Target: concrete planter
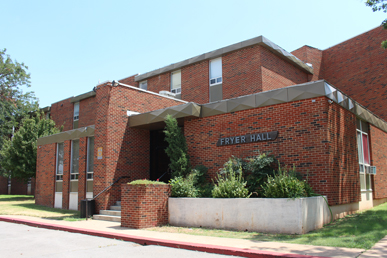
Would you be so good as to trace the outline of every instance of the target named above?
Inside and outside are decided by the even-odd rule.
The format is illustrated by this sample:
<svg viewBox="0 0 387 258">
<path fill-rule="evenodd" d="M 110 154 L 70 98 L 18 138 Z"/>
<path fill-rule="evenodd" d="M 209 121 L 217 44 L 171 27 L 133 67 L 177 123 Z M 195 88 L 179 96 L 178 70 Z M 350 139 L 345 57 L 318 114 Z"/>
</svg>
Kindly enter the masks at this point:
<svg viewBox="0 0 387 258">
<path fill-rule="evenodd" d="M 249 199 L 241 198 L 169 198 L 168 204 L 169 216 L 169 224 L 175 226 L 202 227 L 224 229 L 243 230 L 272 233 L 299 234 L 303 234 L 315 229 L 322 227 L 330 221 L 330 214 L 329 209 L 323 197 L 310 197 L 308 198 L 289 199 L 283 198 L 253 198 Z"/>
</svg>

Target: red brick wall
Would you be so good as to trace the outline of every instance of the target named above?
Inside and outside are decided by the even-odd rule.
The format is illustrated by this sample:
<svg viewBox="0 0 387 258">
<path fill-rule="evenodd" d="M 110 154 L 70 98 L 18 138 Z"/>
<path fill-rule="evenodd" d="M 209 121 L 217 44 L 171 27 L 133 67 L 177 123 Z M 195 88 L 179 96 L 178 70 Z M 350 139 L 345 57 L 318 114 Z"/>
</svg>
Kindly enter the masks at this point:
<svg viewBox="0 0 387 258">
<path fill-rule="evenodd" d="M 11 180 L 11 194 L 14 195 L 27 195 L 28 184 L 25 182 L 24 181 L 13 178 Z"/>
<path fill-rule="evenodd" d="M 326 97 L 320 97 L 314 102 L 310 99 L 231 113 L 204 118 L 185 119 L 184 130 L 193 167 L 200 164 L 209 167 L 209 173 L 213 176 L 232 155 L 243 158 L 256 155 L 260 152 L 270 152 L 276 156 L 282 164 L 290 166 L 294 165 L 305 177 L 308 173 L 309 180 L 314 190 L 320 194 L 327 194 L 331 205 L 347 203 L 359 198 L 360 190 L 349 193 L 346 189 L 347 187 L 353 189 L 353 185 L 358 183 L 358 177 L 352 178 L 355 172 L 352 166 L 343 166 L 348 160 L 341 160 L 342 154 L 337 151 L 351 151 L 349 155 L 357 157 L 356 150 L 356 130 L 350 133 L 354 136 L 346 136 L 344 127 L 337 128 L 337 123 L 328 121 L 338 120 L 353 124 L 353 117 L 348 111 L 332 112 Z M 278 139 L 273 141 L 216 147 L 217 140 L 221 137 L 235 136 L 269 131 L 279 131 Z M 333 158 L 334 162 L 330 163 L 331 159 L 330 148 L 335 151 Z M 340 142 L 345 146 L 341 148 L 334 145 Z M 339 179 L 341 183 L 340 189 L 336 189 Z M 332 134 L 337 134 L 337 138 L 333 138 Z M 343 140 L 351 142 L 344 144 Z M 349 126 L 349 131 L 354 128 Z M 338 171 L 337 167 L 341 167 Z"/>
<path fill-rule="evenodd" d="M 150 91 L 157 93 L 158 93 L 163 90 L 164 91 L 170 91 L 170 82 L 171 84 L 170 78 L 171 74 L 169 71 L 168 73 L 164 73 L 147 79 L 147 90 Z"/>
<path fill-rule="evenodd" d="M 52 120 L 54 120 L 58 128 L 62 126 L 63 124 L 63 131 L 72 130 L 73 128 L 73 121 L 74 107 L 73 103 L 70 102 L 72 98 L 68 98 L 59 102 L 57 102 L 51 105 L 51 109 L 50 114 Z"/>
<path fill-rule="evenodd" d="M 93 125 L 95 124 L 95 118 L 96 114 L 95 110 L 97 105 L 95 101 L 95 97 L 89 97 L 91 98 L 84 99 L 80 101 L 79 120 L 78 124 L 78 128 Z M 72 116 L 73 114 L 73 109 L 72 111 Z"/>
<path fill-rule="evenodd" d="M 387 31 L 379 27 L 374 29 L 323 51 L 322 73 L 322 77 L 335 86 L 380 117 L 387 121 L 387 77 L 385 73 L 387 66 L 387 52 L 381 48 L 381 42 L 387 38 Z"/>
<path fill-rule="evenodd" d="M 122 184 L 121 211 L 121 226 L 126 227 L 139 229 L 142 228 L 153 227 L 168 224 L 168 199 L 170 191 L 170 185 L 134 185 Z"/>
<path fill-rule="evenodd" d="M 2 176 L 0 176 L 0 194 L 8 194 L 8 178 L 6 178 Z"/>
<path fill-rule="evenodd" d="M 81 200 L 85 199 L 86 197 L 86 176 L 87 156 L 87 139 L 88 138 L 84 137 L 79 139 L 79 168 L 78 189 L 78 210 L 80 210 L 80 206 Z"/>
<path fill-rule="evenodd" d="M 357 202 L 361 200 L 360 191 L 359 165 L 357 148 L 356 127 L 356 116 L 352 113 L 346 110 L 334 102 L 328 106 L 328 124 L 329 132 L 328 136 L 329 152 L 329 164 L 331 173 L 318 178 L 316 183 L 329 182 L 329 185 L 325 186 L 321 185 L 319 188 L 330 192 L 330 201 L 333 205 L 340 204 Z"/>
<path fill-rule="evenodd" d="M 139 87 L 139 82 L 136 82 L 135 80 L 135 76 L 137 75 L 135 75 L 119 80 L 119 82 L 124 84 L 132 86 Z"/>
<path fill-rule="evenodd" d="M 38 146 L 37 153 L 37 166 L 36 181 L 35 202 L 36 204 L 50 207 L 54 207 L 55 181 L 55 167 L 56 143 Z"/>
<path fill-rule="evenodd" d="M 374 126 L 370 125 L 370 139 L 371 165 L 376 166 L 377 174 L 374 176 L 370 176 L 374 179 L 373 189 L 374 199 L 387 198 L 387 163 L 386 165 L 387 157 L 387 134 Z"/>
<path fill-rule="evenodd" d="M 320 50 L 309 46 L 304 46 L 292 52 L 291 53 L 297 57 L 302 61 L 305 63 L 309 63 L 313 65 L 314 74 L 312 75 L 308 75 L 308 81 L 315 81 L 321 79 L 322 79 L 321 75 L 321 69 L 322 55 L 323 51 Z"/>
<path fill-rule="evenodd" d="M 292 64 L 280 58 L 265 48 L 261 47 L 261 68 L 262 76 L 261 74 L 262 82 L 262 91 L 266 91 L 281 88 L 306 82 L 308 81 L 308 74 L 302 71 L 298 68 Z"/>
<path fill-rule="evenodd" d="M 122 176 L 130 176 L 130 179 L 122 179 L 120 183 L 137 179 L 145 178 L 149 178 L 149 131 L 141 129 L 129 128 L 128 123 L 127 110 L 143 113 L 154 110 L 182 104 L 182 102 L 129 88 L 123 86 L 115 87 L 111 87 L 109 83 L 97 88 L 97 99 L 98 106 L 97 111 L 95 137 L 94 184 L 94 195 L 99 193 L 116 179 Z M 121 198 L 121 189 L 119 184 L 115 184 L 110 190 L 96 199 L 96 210 L 107 209 Z M 99 160 L 96 158 L 99 146 L 103 148 L 103 158 Z"/>
<path fill-rule="evenodd" d="M 227 99 L 259 92 L 263 91 L 262 90 L 261 63 L 261 53 L 263 46 L 255 45 L 226 54 L 222 56 L 223 95 L 223 99 Z"/>
<path fill-rule="evenodd" d="M 207 60 L 191 65 L 185 67 L 181 69 L 182 91 L 182 99 L 189 102 L 193 102 L 201 104 L 208 103 L 209 101 L 209 62 L 210 61 Z"/>
<path fill-rule="evenodd" d="M 70 167 L 71 161 L 71 141 L 64 141 L 64 148 L 63 169 L 63 179 L 62 204 L 62 208 L 65 209 L 69 209 L 69 202 L 70 182 L 70 175 L 71 165 Z M 55 161 L 55 156 L 53 158 Z"/>
</svg>

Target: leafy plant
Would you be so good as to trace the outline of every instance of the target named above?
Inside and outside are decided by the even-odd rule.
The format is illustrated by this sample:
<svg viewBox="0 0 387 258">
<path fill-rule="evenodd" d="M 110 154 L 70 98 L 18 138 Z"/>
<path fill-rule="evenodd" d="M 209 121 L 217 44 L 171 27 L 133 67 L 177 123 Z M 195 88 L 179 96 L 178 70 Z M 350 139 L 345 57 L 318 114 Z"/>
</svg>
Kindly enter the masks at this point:
<svg viewBox="0 0 387 258">
<path fill-rule="evenodd" d="M 223 174 L 219 173 L 217 175 L 217 182 L 212 191 L 212 197 L 217 198 L 249 198 L 250 196 L 248 189 L 246 188 L 247 182 L 243 179 L 242 174 L 242 169 L 241 165 L 235 172 L 232 162 L 226 162 L 225 166 L 223 169 Z"/>
<path fill-rule="evenodd" d="M 189 157 L 187 153 L 188 149 L 184 135 L 177 123 L 177 120 L 170 115 L 167 115 L 165 122 L 166 126 L 164 131 L 165 135 L 165 139 L 168 143 L 168 147 L 164 150 L 170 159 L 169 167 L 171 168 L 172 172 L 172 178 L 180 176 L 184 176 L 188 174 L 190 170 L 190 164 Z"/>
<path fill-rule="evenodd" d="M 243 159 L 236 157 L 232 155 L 227 162 L 224 163 L 223 168 L 222 167 L 219 171 L 220 174 L 224 174 L 228 173 L 230 169 L 231 169 L 237 173 L 242 173 L 245 169 L 247 165 L 247 164 Z"/>
<path fill-rule="evenodd" d="M 195 181 L 195 175 L 191 173 L 185 178 L 181 176 L 176 177 L 170 180 L 171 190 L 171 197 L 196 197 L 199 195 L 198 190 L 194 185 Z"/>
<path fill-rule="evenodd" d="M 286 167 L 282 169 L 279 165 L 278 172 L 273 176 L 269 176 L 267 182 L 262 185 L 263 191 L 263 195 L 268 198 L 291 198 L 310 197 L 314 191 L 312 189 L 306 181 L 299 180 L 297 177 L 297 173 L 294 166 L 288 171 Z"/>
<path fill-rule="evenodd" d="M 141 180 L 142 179 L 138 180 L 135 180 L 131 182 L 130 182 L 127 184 L 134 185 L 142 185 L 146 184 L 146 185 L 150 184 L 155 185 L 166 185 L 166 183 L 158 181 L 154 181 L 143 179 L 145 180 Z"/>
<path fill-rule="evenodd" d="M 273 164 L 275 164 L 275 160 L 274 156 L 264 153 L 255 157 L 246 159 L 245 171 L 247 182 L 247 186 L 250 192 L 257 194 L 257 197 L 262 195 L 262 190 L 261 186 L 264 181 L 266 181 L 269 175 L 274 175 L 274 168 Z"/>
</svg>

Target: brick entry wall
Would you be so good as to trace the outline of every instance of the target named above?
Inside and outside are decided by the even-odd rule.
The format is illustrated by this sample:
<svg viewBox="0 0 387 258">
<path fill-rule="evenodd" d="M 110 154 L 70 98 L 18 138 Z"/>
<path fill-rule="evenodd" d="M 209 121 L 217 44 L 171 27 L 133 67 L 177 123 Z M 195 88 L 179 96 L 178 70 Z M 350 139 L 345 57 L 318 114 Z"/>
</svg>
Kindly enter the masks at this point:
<svg viewBox="0 0 387 258">
<path fill-rule="evenodd" d="M 170 185 L 155 185 L 147 184 L 139 185 L 121 184 L 121 210 L 122 208 L 121 217 L 121 226 L 124 227 L 135 228 L 137 229 L 164 225 L 168 223 L 168 200 L 170 193 Z"/>
</svg>

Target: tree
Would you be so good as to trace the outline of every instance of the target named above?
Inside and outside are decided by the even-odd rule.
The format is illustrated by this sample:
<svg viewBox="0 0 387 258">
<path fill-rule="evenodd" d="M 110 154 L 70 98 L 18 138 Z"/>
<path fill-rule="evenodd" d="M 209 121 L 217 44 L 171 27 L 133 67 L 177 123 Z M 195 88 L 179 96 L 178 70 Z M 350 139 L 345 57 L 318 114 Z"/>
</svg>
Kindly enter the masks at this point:
<svg viewBox="0 0 387 258">
<path fill-rule="evenodd" d="M 380 11 L 384 11 L 382 12 L 387 13 L 387 0 L 367 0 L 366 2 L 366 6 L 368 6 L 372 8 L 373 12 Z M 382 22 L 381 26 L 382 25 L 384 29 L 387 29 L 387 19 L 386 19 Z M 387 40 L 386 40 L 381 43 L 381 44 L 384 49 L 387 49 Z"/>
<path fill-rule="evenodd" d="M 41 137 L 51 135 L 59 132 L 59 129 L 56 128 L 53 120 L 45 118 L 44 113 L 41 113 L 34 117 L 28 118 L 24 118 L 21 123 L 20 128 L 15 133 L 11 139 L 6 139 L 0 152 L 0 156 L 2 157 L 0 165 L 7 171 L 6 176 L 12 175 L 11 177 L 27 181 L 30 177 L 35 177 L 36 173 L 37 147 L 37 139 Z"/>
<path fill-rule="evenodd" d="M 179 176 L 184 176 L 188 174 L 190 170 L 190 164 L 189 157 L 187 153 L 188 149 L 187 147 L 186 140 L 182 132 L 177 123 L 177 120 L 170 115 L 167 115 L 165 122 L 166 126 L 164 131 L 165 135 L 165 139 L 168 143 L 168 147 L 164 150 L 170 159 L 169 167 L 171 168 L 172 172 L 172 178 Z"/>
<path fill-rule="evenodd" d="M 30 87 L 30 75 L 27 71 L 28 67 L 22 63 L 12 60 L 9 55 L 6 55 L 6 49 L 0 51 L 0 150 L 2 150 L 4 142 L 5 141 L 10 138 L 14 130 L 17 129 L 21 120 L 32 112 L 38 110 L 38 104 L 32 92 L 23 93 L 21 86 Z M 0 166 L 0 175 L 8 172 Z M 0 157 L 0 164 L 1 162 L 1 155 Z"/>
</svg>

